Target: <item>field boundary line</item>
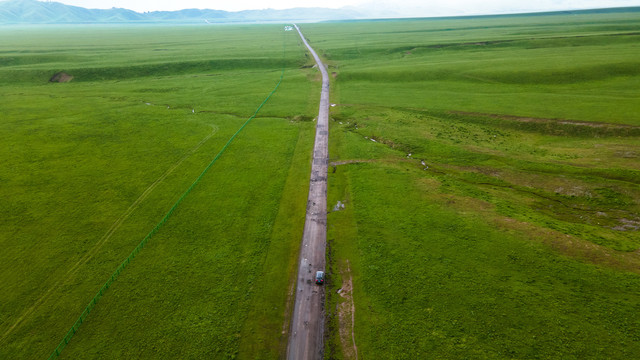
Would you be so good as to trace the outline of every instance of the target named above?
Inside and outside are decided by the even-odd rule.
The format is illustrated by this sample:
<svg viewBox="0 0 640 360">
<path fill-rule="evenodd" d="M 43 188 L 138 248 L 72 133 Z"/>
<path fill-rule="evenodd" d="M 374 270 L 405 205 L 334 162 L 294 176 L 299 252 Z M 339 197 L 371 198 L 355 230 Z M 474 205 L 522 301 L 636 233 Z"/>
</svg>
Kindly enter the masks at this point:
<svg viewBox="0 0 640 360">
<path fill-rule="evenodd" d="M 206 136 L 192 148 L 187 151 L 184 156 L 175 163 L 168 169 L 146 189 L 112 225 L 96 244 L 68 270 L 62 278 L 54 283 L 41 297 L 37 299 L 33 305 L 24 312 L 6 332 L 1 335 L 0 342 L 3 342 L 8 335 L 26 318 L 40 307 L 40 305 L 48 299 L 54 290 L 69 280 L 72 276 L 76 274 L 81 267 L 91 260 L 102 247 L 119 228 L 122 224 L 153 191 L 159 184 L 188 158 L 192 155 L 220 129 L 216 125 L 210 125 L 213 129 L 211 133 Z"/>
<path fill-rule="evenodd" d="M 283 65 L 278 83 L 256 110 L 230 138 L 214 158 L 201 173 L 196 179 L 174 204 L 160 221 L 145 237 L 134 249 L 131 253 L 116 269 L 112 275 L 96 294 L 89 303 L 48 359 L 51 360 L 56 359 L 69 342 L 80 326 L 112 283 L 117 279 L 120 274 L 126 267 L 144 247 L 148 241 L 166 222 L 170 217 L 178 206 L 184 199 L 200 181 L 208 171 L 217 161 L 241 131 L 256 117 L 258 113 L 280 86 L 284 77 L 285 69 Z M 284 56 L 284 48 L 283 50 L 283 58 Z"/>
</svg>

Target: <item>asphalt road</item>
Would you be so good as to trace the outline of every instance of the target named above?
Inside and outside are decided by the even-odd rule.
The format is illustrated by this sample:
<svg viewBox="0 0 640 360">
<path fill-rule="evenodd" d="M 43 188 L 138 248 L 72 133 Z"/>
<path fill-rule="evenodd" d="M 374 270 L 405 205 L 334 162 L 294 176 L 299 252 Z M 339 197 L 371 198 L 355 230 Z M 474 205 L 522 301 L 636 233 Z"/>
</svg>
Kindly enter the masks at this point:
<svg viewBox="0 0 640 360">
<path fill-rule="evenodd" d="M 287 358 L 291 360 L 323 359 L 324 307 L 324 287 L 315 284 L 315 273 L 319 270 L 325 271 L 326 228 L 327 210 L 328 129 L 329 97 L 329 77 L 325 66 L 306 40 L 297 25 L 294 25 L 303 41 L 315 59 L 317 65 L 322 74 L 322 89 L 316 131 L 306 216 L 300 254 L 295 303 L 291 326 L 287 351 Z"/>
</svg>

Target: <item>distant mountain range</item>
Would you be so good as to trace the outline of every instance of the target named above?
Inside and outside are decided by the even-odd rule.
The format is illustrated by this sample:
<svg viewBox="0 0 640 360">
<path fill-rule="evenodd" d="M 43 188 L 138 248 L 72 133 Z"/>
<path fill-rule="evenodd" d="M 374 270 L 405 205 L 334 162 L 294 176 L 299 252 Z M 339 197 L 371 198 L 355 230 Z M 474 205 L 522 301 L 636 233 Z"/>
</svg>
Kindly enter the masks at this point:
<svg viewBox="0 0 640 360">
<path fill-rule="evenodd" d="M 6 0 L 0 2 L 0 23 L 9 24 L 13 23 L 48 24 L 73 23 L 98 23 L 163 22 L 180 22 L 184 23 L 203 22 L 217 23 L 240 22 L 304 21 L 355 19 L 367 17 L 352 9 L 300 8 L 281 10 L 268 9 L 264 10 L 250 10 L 235 12 L 230 12 L 219 10 L 212 10 L 188 9 L 176 11 L 159 11 L 140 13 L 130 10 L 121 8 L 103 9 L 90 9 L 53 2 L 45 2 L 34 0 Z"/>
<path fill-rule="evenodd" d="M 140 13 L 130 10 L 121 8 L 103 9 L 88 9 L 81 7 L 67 5 L 56 2 L 48 2 L 33 0 L 0 0 L 0 24 L 71 24 L 94 23 L 165 23 L 169 22 L 178 23 L 236 23 L 300 21 L 345 20 L 406 17 L 407 14 L 394 11 L 394 4 L 381 2 L 374 2 L 358 7 L 346 7 L 339 9 L 317 8 L 297 8 L 282 10 L 267 9 L 263 10 L 249 10 L 234 12 L 204 9 L 188 9 L 176 11 L 159 11 Z M 640 12 L 640 7 L 630 7 L 628 8 L 619 8 L 538 13 L 539 15 L 554 14 L 606 12 Z M 410 14 L 419 18 L 421 11 L 427 11 L 423 7 L 422 10 L 414 9 Z M 428 13 L 435 15 L 441 14 L 435 9 L 431 9 Z"/>
</svg>

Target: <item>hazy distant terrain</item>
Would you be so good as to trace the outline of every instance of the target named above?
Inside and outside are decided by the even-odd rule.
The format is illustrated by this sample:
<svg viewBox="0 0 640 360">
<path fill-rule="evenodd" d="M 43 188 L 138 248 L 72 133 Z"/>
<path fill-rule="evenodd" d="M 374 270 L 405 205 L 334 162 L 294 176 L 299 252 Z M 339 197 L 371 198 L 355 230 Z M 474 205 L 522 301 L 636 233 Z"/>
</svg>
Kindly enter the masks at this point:
<svg viewBox="0 0 640 360">
<path fill-rule="evenodd" d="M 178 11 L 160 11 L 141 13 L 122 8 L 102 9 L 88 9 L 55 2 L 47 3 L 34 0 L 9 0 L 0 2 L 0 23 L 118 23 L 141 22 L 210 22 L 214 23 L 235 22 L 257 22 L 291 20 L 301 21 L 308 20 L 335 20 L 365 18 L 366 16 L 353 9 L 297 8 L 282 10 L 267 9 L 263 10 L 250 10 L 235 12 L 230 12 L 219 10 L 186 9 Z"/>
<path fill-rule="evenodd" d="M 102 9 L 88 9 L 81 7 L 67 5 L 56 2 L 43 2 L 35 0 L 5 0 L 0 2 L 0 24 L 51 24 L 80 23 L 149 23 L 168 22 L 191 23 L 240 23 L 282 21 L 302 21 L 347 20 L 408 17 L 406 13 L 386 7 L 375 6 L 371 4 L 354 7 L 345 7 L 340 9 L 318 8 L 297 8 L 281 10 L 269 9 L 232 12 L 208 9 L 187 9 L 176 11 L 157 11 L 141 13 L 122 8 Z M 640 6 L 630 8 L 620 8 L 585 10 L 539 13 L 539 15 L 558 14 L 602 13 L 621 12 L 633 12 L 640 11 Z M 417 12 L 408 16 L 418 17 L 426 15 Z M 439 15 L 435 11 L 432 16 Z"/>
</svg>

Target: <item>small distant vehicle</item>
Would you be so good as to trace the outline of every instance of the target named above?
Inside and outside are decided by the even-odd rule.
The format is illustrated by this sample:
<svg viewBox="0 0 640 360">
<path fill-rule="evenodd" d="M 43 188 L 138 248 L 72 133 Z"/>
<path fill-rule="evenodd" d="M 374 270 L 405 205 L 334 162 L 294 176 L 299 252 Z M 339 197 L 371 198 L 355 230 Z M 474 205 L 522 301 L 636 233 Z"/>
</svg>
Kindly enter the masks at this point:
<svg viewBox="0 0 640 360">
<path fill-rule="evenodd" d="M 323 285 L 325 280 L 325 273 L 322 271 L 317 271 L 316 274 L 315 279 L 315 283 L 319 285 Z"/>
</svg>

